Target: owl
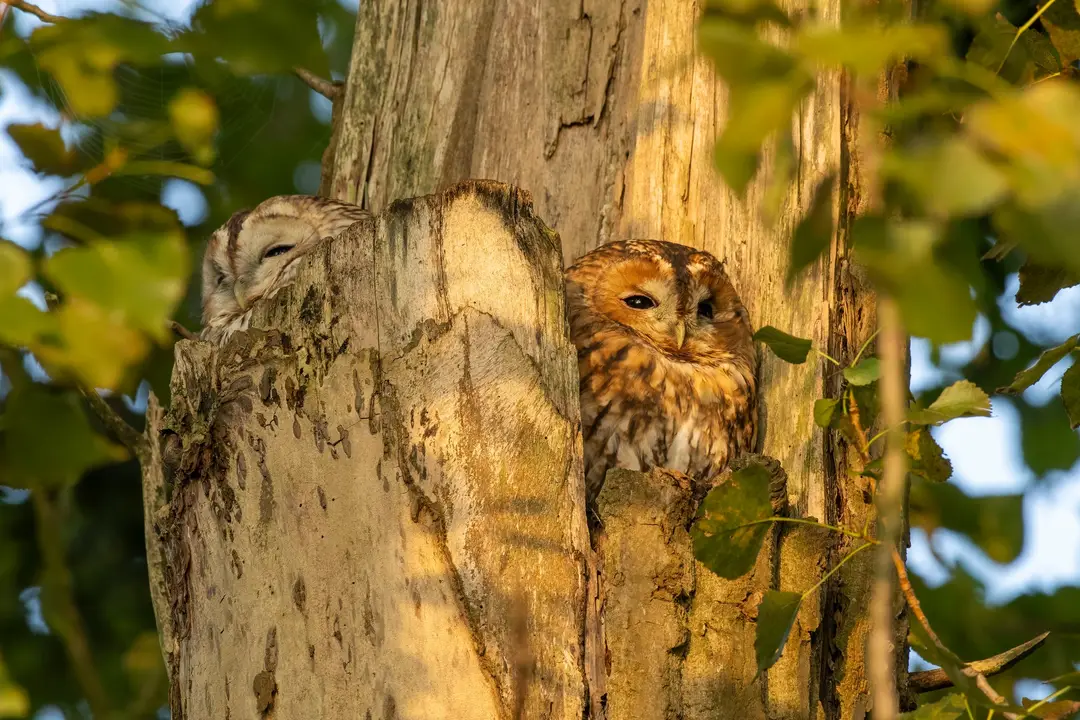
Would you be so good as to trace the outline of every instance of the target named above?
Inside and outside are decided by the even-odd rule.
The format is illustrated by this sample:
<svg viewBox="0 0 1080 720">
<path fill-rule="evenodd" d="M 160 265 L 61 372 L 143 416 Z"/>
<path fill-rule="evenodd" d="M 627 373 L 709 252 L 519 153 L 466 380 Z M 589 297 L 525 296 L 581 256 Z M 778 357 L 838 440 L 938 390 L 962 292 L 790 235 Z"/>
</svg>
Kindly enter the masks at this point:
<svg viewBox="0 0 1080 720">
<path fill-rule="evenodd" d="M 567 302 L 572 338 L 577 347 L 587 496 L 591 502 L 601 490 L 607 470 L 614 468 L 641 470 L 657 467 L 680 471 L 703 483 L 711 483 L 736 455 L 754 450 L 757 422 L 757 355 L 748 314 L 724 270 L 722 263 L 709 253 L 678 244 L 650 239 L 607 243 L 584 256 L 566 271 Z"/>
<path fill-rule="evenodd" d="M 202 339 L 223 344 L 235 331 L 247 329 L 252 305 L 260 298 L 269 297 L 291 282 L 298 268 L 297 261 L 325 239 L 337 235 L 356 222 L 370 217 L 370 213 L 353 204 L 314 196 L 293 195 L 270 198 L 249 211 L 238 211 L 220 228 L 212 234 L 205 251 L 202 270 Z"/>
</svg>

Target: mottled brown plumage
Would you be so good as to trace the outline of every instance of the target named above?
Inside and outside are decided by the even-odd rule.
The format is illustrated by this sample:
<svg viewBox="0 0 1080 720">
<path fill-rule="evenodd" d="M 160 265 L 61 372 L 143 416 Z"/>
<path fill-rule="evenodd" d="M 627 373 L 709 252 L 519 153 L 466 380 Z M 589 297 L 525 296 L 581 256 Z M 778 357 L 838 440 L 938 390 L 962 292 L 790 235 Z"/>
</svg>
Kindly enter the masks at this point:
<svg viewBox="0 0 1080 720">
<path fill-rule="evenodd" d="M 685 473 L 704 483 L 715 479 L 733 457 L 753 449 L 756 433 L 756 386 L 757 356 L 748 315 L 719 261 L 707 252 L 663 241 L 636 240 L 605 244 L 585 256 L 566 271 L 568 306 L 572 336 L 578 351 L 586 484 L 590 500 L 599 492 L 608 469 L 617 467 L 638 470 L 661 467 Z"/>
</svg>

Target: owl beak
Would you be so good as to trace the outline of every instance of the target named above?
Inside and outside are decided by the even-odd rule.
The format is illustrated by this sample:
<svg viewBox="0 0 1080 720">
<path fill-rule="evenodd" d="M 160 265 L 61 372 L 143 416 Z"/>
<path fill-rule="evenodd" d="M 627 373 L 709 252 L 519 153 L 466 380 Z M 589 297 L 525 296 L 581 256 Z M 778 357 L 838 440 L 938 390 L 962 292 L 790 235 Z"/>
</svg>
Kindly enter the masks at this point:
<svg viewBox="0 0 1080 720">
<path fill-rule="evenodd" d="M 677 322 L 675 329 L 675 336 L 677 347 L 681 350 L 685 342 L 686 330 L 686 326 L 684 321 L 681 320 Z"/>
<path fill-rule="evenodd" d="M 246 311 L 247 307 L 246 308 L 245 294 L 246 288 L 238 282 L 234 286 L 234 296 L 240 308 Z"/>
</svg>

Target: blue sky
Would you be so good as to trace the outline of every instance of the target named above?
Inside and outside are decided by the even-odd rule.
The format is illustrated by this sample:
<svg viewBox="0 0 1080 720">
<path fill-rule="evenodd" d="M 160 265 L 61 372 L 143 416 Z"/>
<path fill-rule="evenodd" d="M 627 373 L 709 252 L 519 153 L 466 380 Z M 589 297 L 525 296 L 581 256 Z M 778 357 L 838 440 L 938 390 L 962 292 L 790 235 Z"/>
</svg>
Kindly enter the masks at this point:
<svg viewBox="0 0 1080 720">
<path fill-rule="evenodd" d="M 1048 591 L 1065 584 L 1080 584 L 1080 467 L 1036 485 L 1022 459 L 1016 410 L 1007 399 L 994 398 L 993 417 L 955 420 L 934 433 L 955 466 L 954 482 L 972 495 L 1025 491 L 1026 546 L 1020 558 L 1005 567 L 995 564 L 961 537 L 942 531 L 933 538 L 933 554 L 924 533 L 913 531 L 910 561 L 915 570 L 933 584 L 945 580 L 948 571 L 938 562 L 960 563 L 986 583 L 990 602 L 1004 602 L 1029 589 Z M 24 213 L 60 188 L 59 181 L 45 182 L 24 167 L 21 154 L 4 132 L 0 137 L 0 236 L 31 246 L 39 241 L 40 233 L 33 219 L 25 219 Z M 1020 309 L 1011 300 L 1017 280 L 1013 276 L 1011 288 L 1002 301 L 1004 316 L 1019 327 L 1032 341 L 1044 344 L 1061 341 L 1080 330 L 1080 287 L 1064 291 L 1052 303 Z M 59 120 L 51 109 L 32 100 L 6 72 L 0 70 L 0 128 L 14 122 L 42 122 L 55 126 Z M 168 184 L 162 201 L 176 209 L 185 223 L 197 223 L 206 209 L 199 190 L 179 180 Z M 924 340 L 912 341 L 912 390 L 919 391 L 950 375 L 930 363 L 930 347 Z M 83 9 L 113 9 L 120 4 L 109 0 L 38 0 L 37 4 L 48 12 L 69 16 Z M 1057 402 L 1056 385 L 1071 360 L 1065 359 L 1024 396 L 1033 403 Z M 186 21 L 195 5 L 191 0 L 169 0 L 147 4 L 175 21 Z M 958 343 L 942 350 L 943 364 L 957 366 L 974 353 L 974 343 Z M 40 22 L 24 13 L 13 11 L 15 31 L 25 34 Z M 980 343 L 989 331 L 986 321 L 976 322 L 975 337 Z M 312 97 L 313 106 L 319 113 L 329 113 L 322 97 Z M 308 188 L 280 188 L 284 194 Z M 11 33 L 11 18 L 5 30 Z"/>
</svg>

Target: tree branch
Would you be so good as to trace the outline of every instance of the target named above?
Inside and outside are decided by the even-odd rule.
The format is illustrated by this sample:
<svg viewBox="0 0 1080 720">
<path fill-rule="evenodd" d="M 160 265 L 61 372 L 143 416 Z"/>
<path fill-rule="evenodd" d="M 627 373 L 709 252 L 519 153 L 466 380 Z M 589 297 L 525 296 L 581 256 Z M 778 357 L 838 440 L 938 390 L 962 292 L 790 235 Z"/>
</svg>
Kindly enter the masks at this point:
<svg viewBox="0 0 1080 720">
<path fill-rule="evenodd" d="M 873 695 L 874 718 L 884 720 L 894 720 L 898 713 L 895 658 L 894 596 L 892 556 L 899 557 L 896 547 L 901 537 L 902 515 L 907 461 L 904 445 L 903 423 L 905 415 L 904 349 L 905 338 L 897 305 L 889 296 L 881 296 L 878 306 L 879 335 L 878 346 L 882 369 L 880 385 L 883 424 L 887 427 L 883 474 L 877 493 L 879 516 L 877 537 L 880 542 L 875 557 L 870 606 L 871 627 L 868 652 L 868 672 Z"/>
<path fill-rule="evenodd" d="M 894 547 L 891 554 L 898 579 L 900 588 L 910 609 L 926 632 L 931 641 L 942 654 L 951 655 L 951 651 L 942 643 L 930 625 L 915 594 L 906 571 L 906 565 Z M 1010 704 L 1006 698 L 998 693 L 989 683 L 984 674 L 972 664 L 966 664 L 960 667 L 960 671 L 966 676 L 974 680 L 980 691 L 995 704 L 1006 706 Z M 1007 720 L 1018 720 L 1021 716 L 1011 712 L 1003 711 L 1001 716 Z M 1045 640 L 1045 635 L 1030 642 Z"/>
<path fill-rule="evenodd" d="M 1050 633 L 1046 632 L 1016 647 L 986 659 L 972 662 L 967 666 L 987 677 L 992 676 L 1007 670 L 1042 646 Z M 950 687 L 954 684 L 943 669 L 935 669 L 911 674 L 909 678 L 909 686 L 913 692 L 920 694 Z"/>
<path fill-rule="evenodd" d="M 131 451 L 143 466 L 150 458 L 150 449 L 144 436 L 128 423 L 94 390 L 79 385 L 78 389 L 109 433 Z"/>
<path fill-rule="evenodd" d="M 324 79 L 301 67 L 295 67 L 293 70 L 295 75 L 313 90 L 327 98 L 333 100 L 342 92 L 343 84 Z"/>
<path fill-rule="evenodd" d="M 176 321 L 169 321 L 168 325 L 175 335 L 186 340 L 199 340 L 200 338 L 191 331 Z"/>
<path fill-rule="evenodd" d="M 0 0 L 0 3 L 10 6 L 32 15 L 47 23 L 56 23 L 65 21 L 67 18 L 50 14 L 38 7 L 24 0 Z"/>
</svg>

